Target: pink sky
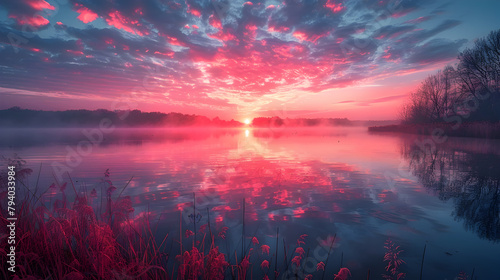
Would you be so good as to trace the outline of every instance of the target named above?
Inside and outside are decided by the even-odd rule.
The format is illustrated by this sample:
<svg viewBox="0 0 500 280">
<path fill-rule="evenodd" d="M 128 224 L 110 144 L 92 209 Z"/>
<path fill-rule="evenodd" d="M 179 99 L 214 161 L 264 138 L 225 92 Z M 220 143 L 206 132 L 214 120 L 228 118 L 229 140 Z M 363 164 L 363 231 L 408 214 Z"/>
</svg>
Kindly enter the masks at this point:
<svg viewBox="0 0 500 280">
<path fill-rule="evenodd" d="M 0 81 L 1 109 L 17 106 L 24 108 L 46 110 L 87 109 L 139 109 L 143 111 L 177 112 L 240 120 L 262 116 L 299 117 L 346 117 L 350 119 L 396 119 L 402 103 L 423 78 L 447 64 L 454 63 L 458 53 L 473 39 L 491 30 L 478 23 L 491 21 L 491 7 L 480 5 L 474 8 L 483 14 L 479 20 L 472 12 L 468 18 L 459 15 L 466 3 L 458 1 L 452 5 L 400 1 L 395 5 L 386 0 L 372 2 L 329 0 L 301 1 L 232 1 L 227 5 L 211 1 L 171 1 L 165 4 L 150 0 L 112 6 L 96 0 L 86 1 L 73 0 L 61 5 L 51 0 L 21 0 L 2 4 L 0 28 L 12 37 L 0 39 Z"/>
</svg>

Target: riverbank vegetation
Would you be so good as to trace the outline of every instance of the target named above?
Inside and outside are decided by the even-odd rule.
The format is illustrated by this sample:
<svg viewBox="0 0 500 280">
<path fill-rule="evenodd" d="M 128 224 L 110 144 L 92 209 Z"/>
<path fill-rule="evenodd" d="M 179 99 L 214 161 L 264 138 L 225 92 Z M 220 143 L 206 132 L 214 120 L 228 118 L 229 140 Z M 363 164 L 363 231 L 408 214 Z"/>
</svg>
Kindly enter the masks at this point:
<svg viewBox="0 0 500 280">
<path fill-rule="evenodd" d="M 228 242 L 240 233 L 222 225 L 217 225 L 209 219 L 207 224 L 183 227 L 182 221 L 177 225 L 168 225 L 171 234 L 165 234 L 158 230 L 158 220 L 147 211 L 132 215 L 135 210 L 130 197 L 121 195 L 127 186 L 116 188 L 111 181 L 109 171 L 105 172 L 100 189 L 85 190 L 81 188 L 77 189 L 71 180 L 61 184 L 52 184 L 43 194 L 38 188 L 38 182 L 33 189 L 25 185 L 23 178 L 31 174 L 32 170 L 23 168 L 24 162 L 19 159 L 9 161 L 18 171 L 17 179 L 26 193 L 16 204 L 16 271 L 15 276 L 3 266 L 0 270 L 3 279 L 61 279 L 65 280 L 96 279 L 282 279 L 406 279 L 406 265 L 402 258 L 403 251 L 391 240 L 379 245 L 386 248 L 385 256 L 380 256 L 380 265 L 385 267 L 384 275 L 370 275 L 369 269 L 362 275 L 353 275 L 348 267 L 338 266 L 328 259 L 335 250 L 336 235 L 324 241 L 325 244 L 316 244 L 305 234 L 297 234 L 296 240 L 285 240 L 277 229 L 275 242 L 259 242 L 267 238 L 241 233 L 241 240 L 251 240 L 243 243 L 242 250 L 225 251 L 218 246 Z M 321 246 L 327 252 L 326 259 L 314 259 L 311 248 Z M 1 205 L 0 230 L 4 237 L 8 222 L 3 205 Z M 7 253 L 1 249 L 0 261 L 7 263 Z M 5 175 L 0 177 L 1 188 L 5 189 Z M 7 248 L 7 238 L 1 238 L 2 248 Z M 334 270 L 338 273 L 324 273 Z"/>
<path fill-rule="evenodd" d="M 409 98 L 400 111 L 401 126 L 374 127 L 370 128 L 371 131 L 388 132 L 386 131 L 431 134 L 434 128 L 443 128 L 448 136 L 458 136 L 500 138 L 500 132 L 499 126 L 500 118 L 500 30 L 491 32 L 488 36 L 478 39 L 471 48 L 467 48 L 458 55 L 458 63 L 454 66 L 449 65 L 435 74 L 427 77 L 415 91 L 410 94 Z"/>
</svg>

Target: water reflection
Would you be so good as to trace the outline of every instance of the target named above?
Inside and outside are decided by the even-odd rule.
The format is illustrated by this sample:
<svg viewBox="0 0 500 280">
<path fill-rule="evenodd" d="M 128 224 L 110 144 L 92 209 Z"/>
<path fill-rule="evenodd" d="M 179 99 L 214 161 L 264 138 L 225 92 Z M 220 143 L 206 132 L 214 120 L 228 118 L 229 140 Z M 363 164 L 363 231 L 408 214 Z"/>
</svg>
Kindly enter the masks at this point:
<svg viewBox="0 0 500 280">
<path fill-rule="evenodd" d="M 162 142 L 160 143 L 191 141 L 201 141 L 213 138 L 223 137 L 229 135 L 234 136 L 242 132 L 238 129 L 197 128 L 120 128 L 104 134 L 104 140 L 98 144 L 103 146 L 121 144 L 139 145 L 145 142 Z M 0 139 L 0 147 L 24 148 L 33 146 L 37 147 L 58 144 L 70 144 L 89 140 L 86 135 L 92 134 L 91 131 L 95 128 L 45 128 L 41 129 L 33 128 L 1 128 L 2 136 Z"/>
<path fill-rule="evenodd" d="M 481 237 L 498 241 L 498 169 L 500 163 L 498 142 L 450 139 L 430 155 L 415 154 L 415 140 L 401 135 L 383 135 L 369 134 L 362 128 L 336 129 L 283 129 L 277 130 L 249 128 L 229 130 L 119 130 L 112 133 L 70 172 L 77 189 L 101 190 L 100 180 L 104 171 L 109 168 L 114 185 L 120 190 L 134 176 L 122 196 L 130 196 L 135 209 L 132 220 L 139 219 L 147 214 L 157 216 L 161 223 L 159 230 L 170 233 L 168 248 L 177 248 L 180 234 L 177 229 L 181 219 L 183 229 L 193 230 L 209 222 L 215 232 L 227 227 L 227 242 L 218 239 L 217 244 L 230 253 L 241 249 L 242 222 L 244 216 L 248 245 L 254 235 L 263 244 L 274 246 L 277 226 L 283 239 L 294 242 L 300 234 L 309 234 L 311 251 L 322 240 L 330 239 L 336 232 L 338 244 L 331 263 L 340 263 L 341 253 L 353 274 L 364 275 L 368 266 L 375 276 L 383 273 L 383 243 L 389 235 L 404 247 L 407 264 L 419 263 L 423 244 L 428 244 L 428 273 L 452 280 L 460 270 L 469 268 L 471 258 L 481 261 L 473 264 L 486 275 L 496 275 L 494 263 L 500 256 L 499 246 L 468 233 L 450 214 L 463 221 Z M 43 162 L 39 185 L 41 194 L 54 182 L 52 162 L 64 162 L 68 148 L 85 139 L 79 130 L 69 131 L 22 132 L 10 133 L 11 140 L 0 141 L 0 156 L 16 152 L 37 172 Z M 386 174 L 397 174 L 401 166 L 412 169 L 415 178 L 393 177 L 396 184 L 389 184 Z M 41 201 L 49 203 L 61 197 L 49 190 Z M 419 265 L 407 265 L 408 275 L 417 277 Z M 331 267 L 327 273 L 333 275 L 339 268 Z M 194 210 L 193 194 L 196 193 L 196 214 Z M 445 252 L 453 252 L 453 258 Z"/>
<path fill-rule="evenodd" d="M 409 166 L 414 175 L 416 175 L 425 187 L 433 191 L 443 200 L 453 200 L 455 207 L 453 214 L 457 220 L 463 221 L 465 228 L 475 232 L 482 238 L 499 241 L 500 237 L 500 191 L 499 187 L 500 177 L 500 146 L 498 142 L 489 140 L 451 138 L 443 145 L 439 145 L 434 149 L 422 150 L 417 144 L 419 139 L 405 142 L 402 154 L 409 162 Z"/>
</svg>

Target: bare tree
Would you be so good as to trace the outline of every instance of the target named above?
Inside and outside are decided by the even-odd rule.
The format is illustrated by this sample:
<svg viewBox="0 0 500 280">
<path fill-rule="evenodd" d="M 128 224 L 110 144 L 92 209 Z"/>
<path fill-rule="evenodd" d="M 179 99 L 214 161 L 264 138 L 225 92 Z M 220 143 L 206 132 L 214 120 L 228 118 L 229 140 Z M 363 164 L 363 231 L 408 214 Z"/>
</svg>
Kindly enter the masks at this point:
<svg viewBox="0 0 500 280">
<path fill-rule="evenodd" d="M 491 32 L 487 37 L 476 40 L 473 48 L 469 48 L 461 52 L 458 57 L 459 61 L 457 68 L 449 66 L 426 78 L 417 90 L 410 95 L 409 102 L 404 105 L 400 114 L 404 122 L 411 123 L 423 123 L 444 121 L 447 117 L 457 114 L 473 114 L 471 120 L 477 120 L 500 121 L 500 115 L 500 81 L 500 30 Z M 467 102 L 471 100 L 480 103 L 478 108 L 471 109 Z M 484 101 L 487 96 L 488 101 Z"/>
</svg>

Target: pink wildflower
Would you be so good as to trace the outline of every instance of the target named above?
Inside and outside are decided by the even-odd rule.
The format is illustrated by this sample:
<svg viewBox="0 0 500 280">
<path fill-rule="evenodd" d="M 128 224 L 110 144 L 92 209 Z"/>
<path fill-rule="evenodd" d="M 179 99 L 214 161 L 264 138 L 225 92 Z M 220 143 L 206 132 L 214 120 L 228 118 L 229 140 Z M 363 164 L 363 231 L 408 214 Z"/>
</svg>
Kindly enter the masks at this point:
<svg viewBox="0 0 500 280">
<path fill-rule="evenodd" d="M 338 274 L 333 275 L 335 276 L 334 280 L 347 280 L 350 275 L 351 275 L 349 269 L 345 268 L 341 268 L 338 273 Z"/>
<path fill-rule="evenodd" d="M 265 260 L 261 263 L 261 267 L 264 271 L 264 268 L 269 268 L 269 261 Z"/>
<path fill-rule="evenodd" d="M 203 224 L 205 225 L 201 225 L 199 229 L 200 234 L 201 233 L 205 233 L 206 227 L 207 229 L 208 224 Z"/>
<path fill-rule="evenodd" d="M 270 247 L 267 245 L 262 245 L 261 248 L 263 254 L 265 253 L 269 255 Z"/>
<path fill-rule="evenodd" d="M 255 237 L 252 238 L 252 242 L 254 245 L 258 245 L 259 243 L 258 239 Z"/>
<path fill-rule="evenodd" d="M 219 233 L 218 235 L 223 239 L 227 238 L 226 237 L 226 233 L 228 229 L 228 227 L 223 227 Z"/>
<path fill-rule="evenodd" d="M 295 253 L 299 254 L 301 257 L 305 254 L 305 252 L 303 248 L 301 247 L 297 247 L 295 251 Z"/>
<path fill-rule="evenodd" d="M 249 260 L 249 256 L 247 256 L 249 255 L 245 256 L 240 265 L 242 268 L 243 269 L 246 271 L 249 267 L 250 263 Z"/>
<path fill-rule="evenodd" d="M 291 262 L 297 266 L 298 267 L 300 267 L 301 257 L 299 256 L 295 256 L 292 260 Z"/>
</svg>

